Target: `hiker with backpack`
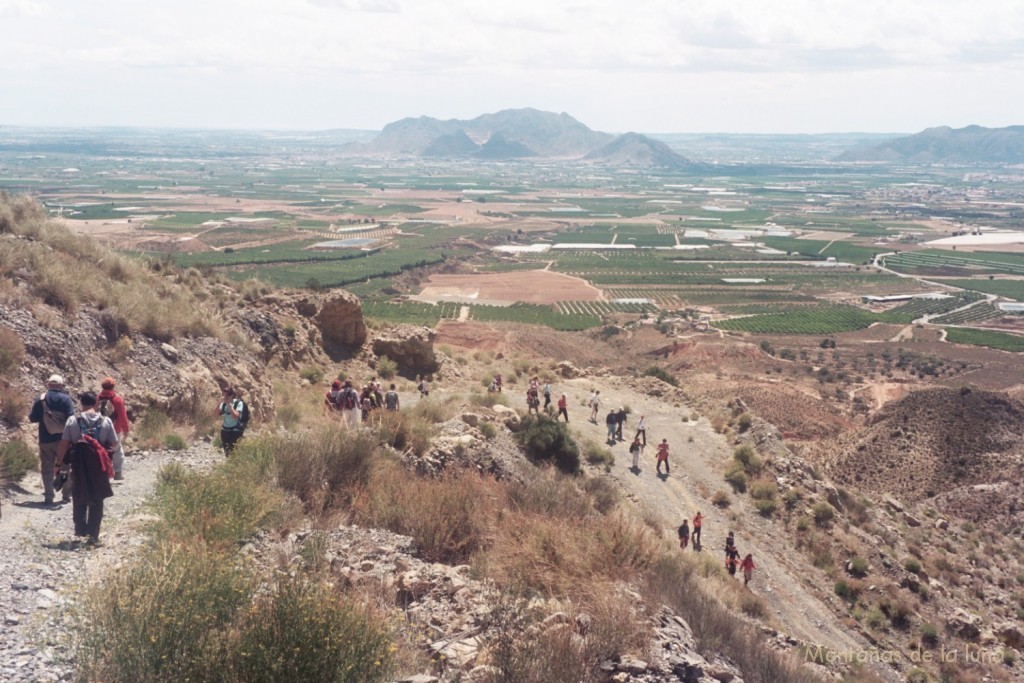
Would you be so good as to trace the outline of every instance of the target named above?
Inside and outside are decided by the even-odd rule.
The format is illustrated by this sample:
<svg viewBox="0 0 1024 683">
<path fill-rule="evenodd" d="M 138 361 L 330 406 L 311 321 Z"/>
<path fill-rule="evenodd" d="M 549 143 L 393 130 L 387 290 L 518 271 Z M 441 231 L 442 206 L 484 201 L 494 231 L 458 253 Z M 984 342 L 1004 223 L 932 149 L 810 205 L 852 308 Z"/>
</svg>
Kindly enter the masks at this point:
<svg viewBox="0 0 1024 683">
<path fill-rule="evenodd" d="M 387 411 L 396 412 L 400 409 L 400 401 L 399 396 L 396 390 L 396 385 L 392 382 L 388 391 L 384 395 L 384 404 Z"/>
<path fill-rule="evenodd" d="M 617 424 L 617 416 L 614 409 L 610 409 L 606 418 L 606 424 L 608 432 L 607 442 L 611 445 L 614 445 L 616 441 L 615 436 Z"/>
<path fill-rule="evenodd" d="M 544 403 L 543 408 L 547 413 L 551 402 L 552 391 L 550 383 L 545 382 L 543 389 Z"/>
<path fill-rule="evenodd" d="M 337 379 L 332 381 L 330 390 L 325 393 L 324 405 L 324 409 L 328 415 L 339 415 L 341 411 L 341 404 L 342 382 Z"/>
<path fill-rule="evenodd" d="M 350 430 L 354 430 L 359 427 L 361 415 L 361 404 L 359 395 L 353 387 L 351 380 L 345 380 L 340 397 L 341 412 L 343 420 L 343 424 Z"/>
<path fill-rule="evenodd" d="M 98 396 L 98 413 L 111 420 L 121 447 L 115 454 L 111 454 L 115 473 L 114 480 L 123 480 L 123 463 L 124 459 L 123 452 L 125 439 L 130 429 L 130 424 L 123 398 L 115 391 L 116 381 L 110 377 L 106 377 L 101 383 L 102 390 Z"/>
<path fill-rule="evenodd" d="M 58 450 L 58 457 L 62 465 L 61 473 L 65 475 L 70 469 L 70 476 L 74 529 L 75 536 L 88 537 L 87 541 L 91 546 L 98 543 L 105 499 L 113 495 L 110 480 L 114 475 L 114 467 L 110 456 L 122 450 L 112 421 L 98 413 L 98 398 L 94 392 L 86 392 L 79 395 L 82 412 L 67 419 Z"/>
<path fill-rule="evenodd" d="M 735 576 L 737 568 L 740 564 L 739 553 L 735 546 L 727 546 L 725 558 L 725 565 L 730 576 Z"/>
<path fill-rule="evenodd" d="M 624 407 L 620 407 L 616 414 L 616 433 L 615 435 L 618 441 L 624 441 L 623 432 L 623 427 L 627 420 L 628 413 Z"/>
<path fill-rule="evenodd" d="M 63 376 L 54 373 L 47 381 L 47 390 L 34 400 L 29 416 L 29 421 L 39 425 L 38 434 L 40 469 L 44 491 L 44 502 L 51 505 L 54 501 L 54 476 L 60 466 L 58 458 L 59 445 L 68 419 L 74 414 L 74 406 L 70 397 L 65 391 Z M 69 502 L 71 493 L 70 483 L 61 488 L 62 502 Z"/>
<path fill-rule="evenodd" d="M 245 430 L 248 424 L 250 415 L 249 408 L 234 388 L 228 386 L 223 389 L 223 397 L 216 414 L 222 418 L 222 425 L 220 433 L 221 443 L 226 456 L 231 455 L 237 443 L 244 435 Z"/>
<path fill-rule="evenodd" d="M 639 462 L 643 452 L 643 446 L 638 436 L 634 438 L 634 439 L 629 448 L 629 451 L 632 456 L 632 471 L 636 472 L 640 472 Z"/>
</svg>

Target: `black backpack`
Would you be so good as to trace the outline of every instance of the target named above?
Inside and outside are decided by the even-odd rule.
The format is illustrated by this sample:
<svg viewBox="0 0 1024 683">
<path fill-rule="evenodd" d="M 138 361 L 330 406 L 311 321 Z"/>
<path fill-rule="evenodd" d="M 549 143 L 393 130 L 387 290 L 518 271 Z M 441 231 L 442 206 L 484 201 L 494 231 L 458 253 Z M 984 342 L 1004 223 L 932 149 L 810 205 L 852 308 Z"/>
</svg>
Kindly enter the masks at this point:
<svg viewBox="0 0 1024 683">
<path fill-rule="evenodd" d="M 250 421 L 251 415 L 248 405 L 240 399 L 238 400 L 241 405 L 240 416 L 238 422 L 238 427 L 242 430 L 246 429 Z"/>
<path fill-rule="evenodd" d="M 99 401 L 98 410 L 99 414 L 112 420 L 115 418 L 116 412 L 112 399 L 103 399 Z"/>
</svg>

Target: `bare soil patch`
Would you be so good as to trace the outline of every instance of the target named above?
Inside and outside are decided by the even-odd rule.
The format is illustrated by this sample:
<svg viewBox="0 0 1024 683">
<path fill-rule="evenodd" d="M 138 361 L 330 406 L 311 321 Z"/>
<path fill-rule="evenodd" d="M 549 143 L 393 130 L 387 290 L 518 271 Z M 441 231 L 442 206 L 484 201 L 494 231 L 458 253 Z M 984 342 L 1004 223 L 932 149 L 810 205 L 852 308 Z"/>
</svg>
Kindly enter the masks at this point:
<svg viewBox="0 0 1024 683">
<path fill-rule="evenodd" d="M 483 303 L 508 304 L 519 302 L 539 304 L 548 304 L 560 301 L 598 301 L 603 299 L 601 291 L 584 280 L 559 273 L 543 270 L 533 270 L 502 273 L 460 274 L 433 274 L 417 298 L 428 301 L 457 301 Z"/>
</svg>

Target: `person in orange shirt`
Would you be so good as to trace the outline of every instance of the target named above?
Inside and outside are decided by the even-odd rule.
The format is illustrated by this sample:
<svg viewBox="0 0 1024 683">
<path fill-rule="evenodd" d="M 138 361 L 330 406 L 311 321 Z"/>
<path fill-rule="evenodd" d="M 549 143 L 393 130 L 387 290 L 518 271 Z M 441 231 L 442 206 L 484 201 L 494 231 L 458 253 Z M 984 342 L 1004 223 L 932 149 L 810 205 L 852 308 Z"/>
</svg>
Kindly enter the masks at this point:
<svg viewBox="0 0 1024 683">
<path fill-rule="evenodd" d="M 558 412 L 556 416 L 556 422 L 559 416 L 564 416 L 566 424 L 569 420 L 567 412 L 567 396 L 564 392 L 557 402 Z"/>
<path fill-rule="evenodd" d="M 701 538 L 702 520 L 703 518 L 699 510 L 693 518 L 693 545 L 695 550 L 699 550 L 701 546 Z"/>
<path fill-rule="evenodd" d="M 740 567 L 743 571 L 744 577 L 744 587 L 748 584 L 752 577 L 752 571 L 756 568 L 751 554 L 747 554 L 745 558 L 741 561 Z"/>
</svg>

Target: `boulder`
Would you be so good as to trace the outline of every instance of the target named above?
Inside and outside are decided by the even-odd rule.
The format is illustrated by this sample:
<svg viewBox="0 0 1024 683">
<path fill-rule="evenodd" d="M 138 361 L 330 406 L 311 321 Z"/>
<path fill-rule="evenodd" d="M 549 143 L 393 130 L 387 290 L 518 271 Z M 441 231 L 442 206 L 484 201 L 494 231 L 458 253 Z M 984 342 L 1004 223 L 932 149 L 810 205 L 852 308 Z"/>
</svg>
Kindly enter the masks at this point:
<svg viewBox="0 0 1024 683">
<path fill-rule="evenodd" d="M 882 500 L 883 504 L 887 507 L 892 511 L 898 513 L 902 513 L 904 510 L 904 506 L 898 501 L 890 495 L 885 495 Z"/>
<path fill-rule="evenodd" d="M 1012 622 L 1003 622 L 995 626 L 993 630 L 996 636 L 1006 645 L 1015 649 L 1020 650 L 1024 649 L 1024 631 L 1019 625 Z"/>
<path fill-rule="evenodd" d="M 438 368 L 438 361 L 434 351 L 435 331 L 429 328 L 405 324 L 399 324 L 386 333 L 374 338 L 372 345 L 374 354 L 378 356 L 386 356 L 403 368 L 420 373 L 434 373 Z"/>
<path fill-rule="evenodd" d="M 826 483 L 823 484 L 823 489 L 826 499 L 830 505 L 838 510 L 842 511 L 844 508 L 841 498 L 837 489 L 834 485 Z"/>
<path fill-rule="evenodd" d="M 313 318 L 320 332 L 325 351 L 332 357 L 339 357 L 356 350 L 366 342 L 367 331 L 363 318 L 361 306 L 357 297 L 343 290 L 336 290 L 320 298 L 317 312 Z"/>
<path fill-rule="evenodd" d="M 903 518 L 906 524 L 910 527 L 920 527 L 922 523 L 919 519 L 907 512 L 903 512 Z"/>
<path fill-rule="evenodd" d="M 954 612 L 946 617 L 945 623 L 948 631 L 966 640 L 973 640 L 979 637 L 981 630 L 982 621 L 979 616 L 970 614 L 965 610 L 961 608 L 957 608 Z"/>
<path fill-rule="evenodd" d="M 570 379 L 582 376 L 584 373 L 579 368 L 569 361 L 560 361 L 555 367 L 555 371 L 562 377 L 566 379 Z"/>
</svg>

